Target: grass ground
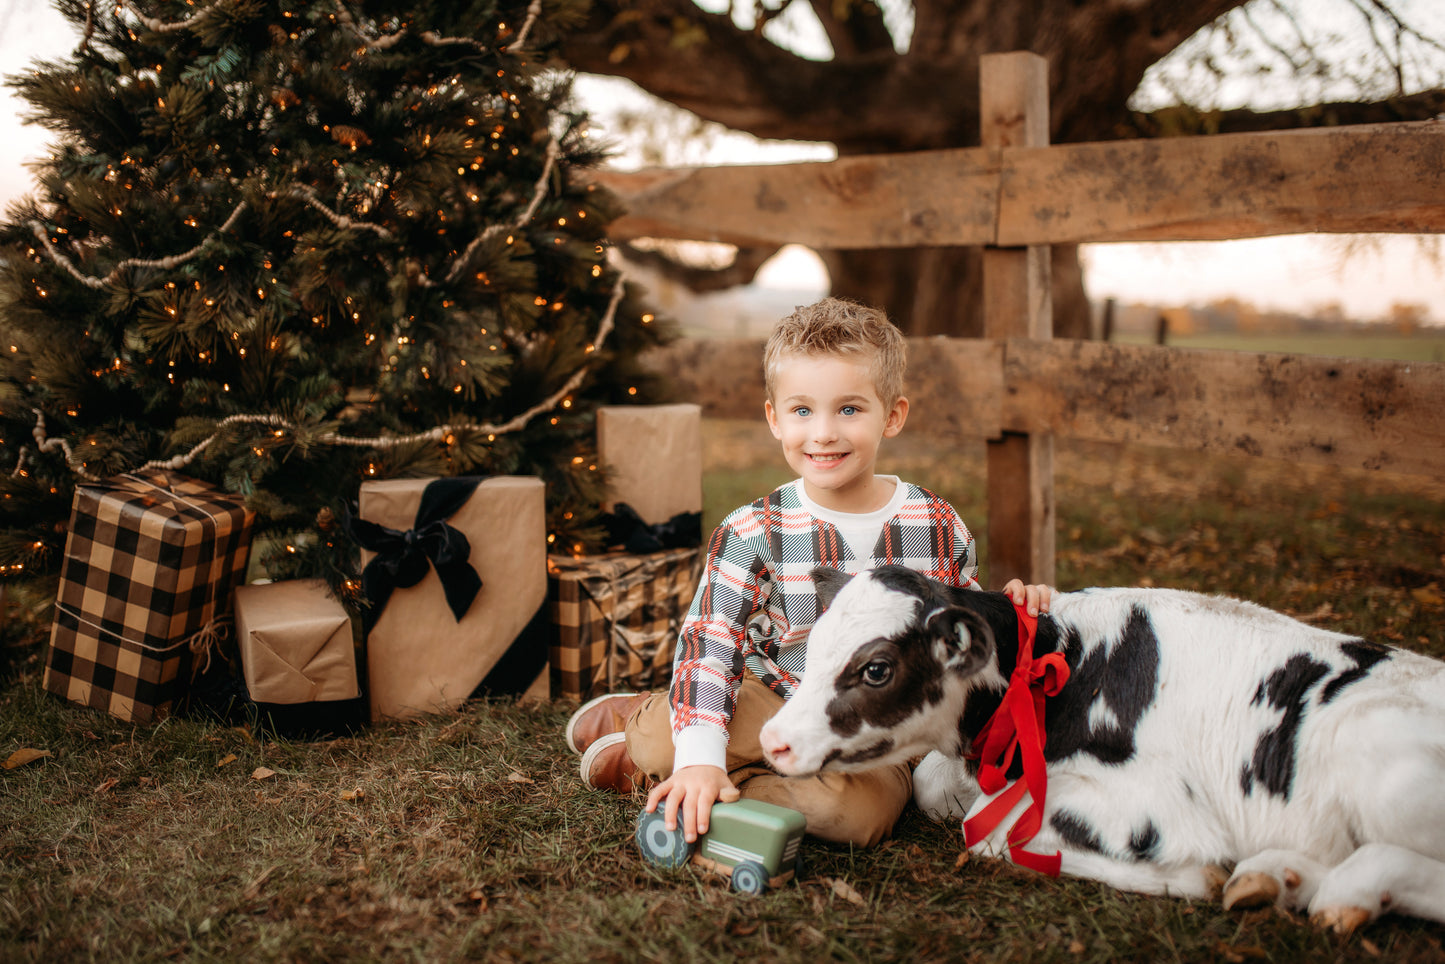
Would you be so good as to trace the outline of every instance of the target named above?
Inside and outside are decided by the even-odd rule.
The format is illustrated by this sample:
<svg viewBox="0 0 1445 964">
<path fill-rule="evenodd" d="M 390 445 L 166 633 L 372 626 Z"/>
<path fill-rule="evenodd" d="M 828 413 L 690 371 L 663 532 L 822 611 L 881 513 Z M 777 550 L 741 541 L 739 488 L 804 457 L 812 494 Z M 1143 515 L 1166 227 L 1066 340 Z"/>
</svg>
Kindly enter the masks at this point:
<svg viewBox="0 0 1445 964">
<path fill-rule="evenodd" d="M 561 735 L 570 706 L 502 700 L 473 702 L 456 714 L 376 727 L 354 738 L 315 744 L 266 741 L 223 725 L 177 719 L 144 729 L 65 704 L 41 692 L 39 647 L 21 652 L 18 675 L 0 685 L 0 760 L 27 746 L 52 755 L 0 774 L 0 961 L 731 961 L 747 957 L 770 961 L 1445 961 L 1445 926 L 1388 918 L 1343 941 L 1272 910 L 1230 914 L 1211 903 L 1124 895 L 1088 881 L 1040 878 L 995 861 L 964 857 L 960 831 L 907 813 L 889 845 L 869 853 L 810 842 L 800 880 L 757 899 L 741 899 L 701 872 L 655 872 L 639 858 L 628 837 L 637 802 L 583 789 Z M 1325 625 L 1445 656 L 1445 486 L 1438 482 L 1147 450 L 1061 443 L 1058 454 L 1059 585 L 1149 583 L 1237 593 Z M 774 442 L 759 425 L 709 424 L 708 522 L 786 477 Z M 935 442 L 905 432 L 882 466 L 945 494 L 980 530 L 985 516 L 981 449 L 939 452 Z"/>
</svg>

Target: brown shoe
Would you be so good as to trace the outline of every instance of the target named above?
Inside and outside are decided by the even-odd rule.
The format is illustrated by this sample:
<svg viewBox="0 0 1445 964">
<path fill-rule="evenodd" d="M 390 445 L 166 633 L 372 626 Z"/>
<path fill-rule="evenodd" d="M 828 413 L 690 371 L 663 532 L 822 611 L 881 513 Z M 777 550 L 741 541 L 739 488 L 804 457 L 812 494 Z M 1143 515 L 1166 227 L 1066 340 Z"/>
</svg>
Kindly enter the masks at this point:
<svg viewBox="0 0 1445 964">
<path fill-rule="evenodd" d="M 624 735 L 619 732 L 604 735 L 592 742 L 582 757 L 580 769 L 583 782 L 591 788 L 629 794 L 636 790 L 646 790 L 650 782 L 628 755 Z"/>
<path fill-rule="evenodd" d="M 574 753 L 584 753 L 592 743 L 604 735 L 621 732 L 629 716 L 648 698 L 649 694 L 619 693 L 597 697 L 582 705 L 569 719 L 566 729 L 567 744 Z"/>
</svg>

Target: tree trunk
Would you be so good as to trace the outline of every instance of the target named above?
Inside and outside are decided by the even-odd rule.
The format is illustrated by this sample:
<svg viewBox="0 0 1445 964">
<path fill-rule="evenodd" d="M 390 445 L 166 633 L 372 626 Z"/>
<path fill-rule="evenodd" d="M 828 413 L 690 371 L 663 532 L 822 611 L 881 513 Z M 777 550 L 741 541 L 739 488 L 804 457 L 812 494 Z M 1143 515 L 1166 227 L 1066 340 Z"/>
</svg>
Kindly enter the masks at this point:
<svg viewBox="0 0 1445 964">
<path fill-rule="evenodd" d="M 818 252 L 831 274 L 831 294 L 884 308 L 897 326 L 910 336 L 946 335 L 970 337 L 982 336 L 982 249 L 975 247 L 935 247 L 915 249 L 826 250 Z M 1084 288 L 1076 245 L 1058 245 L 1052 251 L 1054 335 L 1061 338 L 1087 338 L 1091 336 L 1091 313 Z"/>
</svg>

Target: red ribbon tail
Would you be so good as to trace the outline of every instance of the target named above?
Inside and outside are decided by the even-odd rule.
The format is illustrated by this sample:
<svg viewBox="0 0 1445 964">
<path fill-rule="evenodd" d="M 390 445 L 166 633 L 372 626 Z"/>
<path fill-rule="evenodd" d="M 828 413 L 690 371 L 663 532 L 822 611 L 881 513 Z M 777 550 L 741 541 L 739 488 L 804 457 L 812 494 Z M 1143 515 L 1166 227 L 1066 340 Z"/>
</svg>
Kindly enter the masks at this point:
<svg viewBox="0 0 1445 964">
<path fill-rule="evenodd" d="M 973 817 L 964 822 L 965 846 L 971 847 L 985 838 L 1007 815 L 1022 797 L 1025 788 L 1022 781 L 1015 781 Z"/>
<path fill-rule="evenodd" d="M 979 783 L 986 794 L 1001 789 L 1016 751 L 1023 763 L 1023 775 L 964 824 L 966 846 L 970 847 L 987 838 L 1028 791 L 1032 801 L 1006 834 L 1010 858 L 1017 865 L 1052 876 L 1060 874 L 1061 854 L 1041 855 L 1023 849 L 1042 827 L 1042 817 L 1047 788 L 1047 768 L 1045 758 L 1045 697 L 1056 695 L 1069 678 L 1069 669 L 1062 653 L 1050 653 L 1034 661 L 1031 650 L 1038 620 L 1018 606 L 1019 649 L 1015 670 L 999 707 L 976 740 L 980 756 Z"/>
</svg>

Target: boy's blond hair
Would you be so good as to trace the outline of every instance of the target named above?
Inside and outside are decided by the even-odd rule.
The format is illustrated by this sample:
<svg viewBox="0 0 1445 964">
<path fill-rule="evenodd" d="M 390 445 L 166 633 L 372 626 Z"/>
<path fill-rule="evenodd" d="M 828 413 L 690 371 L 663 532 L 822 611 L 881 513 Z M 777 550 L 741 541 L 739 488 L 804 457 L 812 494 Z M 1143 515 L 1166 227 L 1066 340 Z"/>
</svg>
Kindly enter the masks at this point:
<svg viewBox="0 0 1445 964">
<path fill-rule="evenodd" d="M 906 345 L 902 335 L 883 311 L 847 299 L 828 297 L 812 305 L 799 307 L 775 326 L 767 341 L 764 354 L 764 374 L 768 400 L 775 400 L 777 371 L 784 356 L 842 356 L 860 359 L 868 364 L 879 399 L 889 408 L 903 395 L 903 382 L 906 365 Z"/>
</svg>

